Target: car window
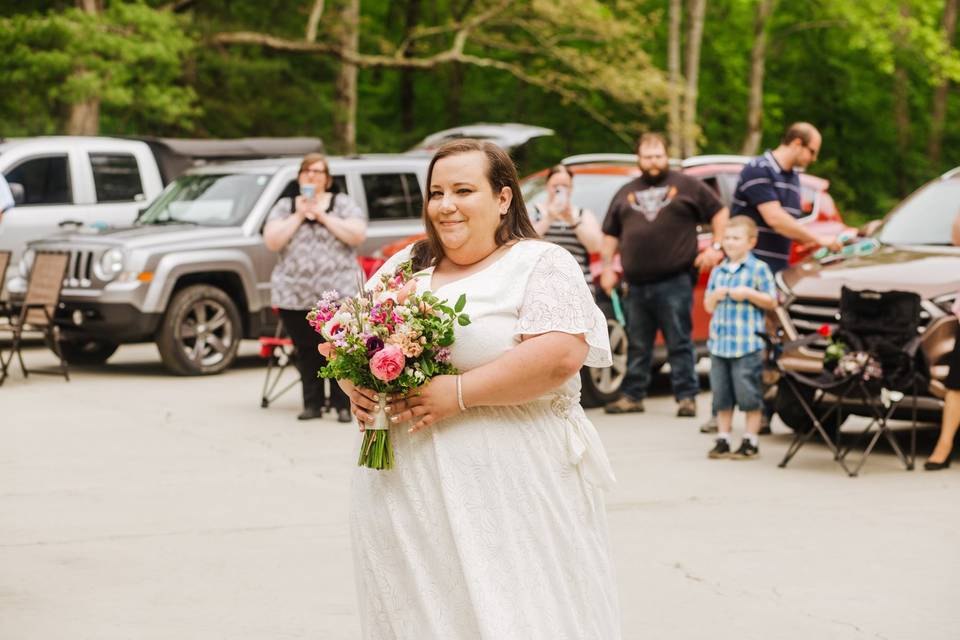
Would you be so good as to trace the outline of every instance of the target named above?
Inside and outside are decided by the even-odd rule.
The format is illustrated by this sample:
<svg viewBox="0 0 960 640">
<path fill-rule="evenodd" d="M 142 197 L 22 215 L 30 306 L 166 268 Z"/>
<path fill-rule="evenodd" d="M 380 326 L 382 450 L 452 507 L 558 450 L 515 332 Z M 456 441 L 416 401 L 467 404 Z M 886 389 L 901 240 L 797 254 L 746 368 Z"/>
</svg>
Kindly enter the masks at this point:
<svg viewBox="0 0 960 640">
<path fill-rule="evenodd" d="M 205 226 L 224 226 L 239 225 L 244 221 L 270 179 L 268 175 L 248 174 L 193 174 L 179 177 L 165 189 L 138 219 L 138 224 L 156 224 L 185 223 Z"/>
<path fill-rule="evenodd" d="M 952 224 L 960 212 L 960 180 L 954 179 L 932 183 L 909 197 L 894 209 L 885 221 L 880 234 L 880 241 L 889 244 L 926 245 L 950 245 Z"/>
<path fill-rule="evenodd" d="M 601 223 L 605 217 L 611 201 L 616 192 L 625 184 L 635 177 L 627 175 L 584 174 L 574 176 L 571 201 L 574 206 L 588 209 L 593 212 Z M 523 189 L 524 195 L 528 210 L 532 210 L 533 205 L 545 202 L 547 197 L 545 180 L 541 177 L 525 182 Z"/>
<path fill-rule="evenodd" d="M 24 189 L 24 201 L 21 206 L 38 205 L 72 204 L 73 200 L 70 184 L 70 178 L 67 155 L 63 154 L 31 158 L 22 162 L 5 174 L 8 183 L 20 183 Z"/>
<path fill-rule="evenodd" d="M 814 210 L 814 205 L 816 202 L 818 197 L 819 191 L 809 186 L 801 184 L 801 188 L 802 210 L 804 214 L 811 214 Z"/>
<path fill-rule="evenodd" d="M 90 153 L 89 157 L 93 173 L 97 202 L 127 202 L 143 199 L 143 190 L 139 171 L 136 159 L 132 154 L 122 153 Z"/>
<path fill-rule="evenodd" d="M 362 179 L 367 201 L 369 218 L 373 220 L 411 218 L 419 217 L 423 207 L 423 198 L 415 173 L 407 174 L 363 174 Z"/>
</svg>

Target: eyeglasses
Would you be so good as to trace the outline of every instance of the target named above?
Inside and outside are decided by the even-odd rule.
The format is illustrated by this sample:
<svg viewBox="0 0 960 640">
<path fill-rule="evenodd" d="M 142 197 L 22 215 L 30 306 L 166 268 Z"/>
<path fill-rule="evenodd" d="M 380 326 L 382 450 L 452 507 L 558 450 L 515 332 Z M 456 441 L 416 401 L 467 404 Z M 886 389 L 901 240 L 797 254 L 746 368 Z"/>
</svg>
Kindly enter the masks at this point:
<svg viewBox="0 0 960 640">
<path fill-rule="evenodd" d="M 323 175 L 328 172 L 324 169 L 315 169 L 307 168 L 309 169 L 304 169 L 301 173 L 305 175 Z"/>
<path fill-rule="evenodd" d="M 817 159 L 819 152 L 819 148 L 814 148 L 808 145 L 802 145 L 808 150 L 809 150 L 813 159 Z"/>
</svg>

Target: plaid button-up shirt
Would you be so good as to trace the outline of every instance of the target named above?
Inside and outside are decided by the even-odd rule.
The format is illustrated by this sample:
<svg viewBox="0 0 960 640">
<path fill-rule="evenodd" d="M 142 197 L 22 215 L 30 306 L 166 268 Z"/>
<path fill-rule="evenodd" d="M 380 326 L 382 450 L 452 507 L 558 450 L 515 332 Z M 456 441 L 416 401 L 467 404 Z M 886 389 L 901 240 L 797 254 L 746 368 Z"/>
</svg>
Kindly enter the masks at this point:
<svg viewBox="0 0 960 640">
<path fill-rule="evenodd" d="M 708 345 L 708 350 L 712 355 L 729 358 L 737 358 L 764 348 L 762 340 L 756 336 L 756 331 L 765 331 L 765 312 L 748 301 L 735 301 L 728 296 L 717 303 L 710 323 Z M 752 253 L 749 253 L 743 263 L 731 264 L 727 259 L 711 271 L 705 296 L 710 295 L 716 288 L 745 286 L 776 298 L 776 292 L 772 273 L 768 265 L 756 258 Z"/>
</svg>

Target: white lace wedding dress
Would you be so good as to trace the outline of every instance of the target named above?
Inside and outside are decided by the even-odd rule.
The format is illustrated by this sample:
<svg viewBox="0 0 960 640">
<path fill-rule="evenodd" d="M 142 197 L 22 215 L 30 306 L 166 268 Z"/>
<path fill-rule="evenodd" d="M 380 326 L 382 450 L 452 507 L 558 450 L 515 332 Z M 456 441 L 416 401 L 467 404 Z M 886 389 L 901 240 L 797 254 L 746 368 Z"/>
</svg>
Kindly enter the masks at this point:
<svg viewBox="0 0 960 640">
<path fill-rule="evenodd" d="M 508 407 L 476 407 L 411 436 L 404 427 L 391 429 L 396 464 L 390 472 L 358 468 L 353 482 L 351 523 L 356 574 L 364 640 L 619 640 L 619 611 L 602 492 L 614 478 L 597 433 L 579 405 L 580 376 L 574 376 L 558 389 L 532 402 Z M 518 345 L 521 336 L 556 331 L 584 335 L 589 346 L 588 365 L 609 366 L 610 354 L 605 319 L 593 300 L 577 263 L 565 249 L 540 241 L 528 240 L 517 243 L 495 263 L 480 272 L 438 288 L 434 293 L 453 302 L 464 292 L 472 324 L 457 329 L 452 361 L 462 372 L 487 363 Z M 389 271 L 410 255 L 405 249 L 383 266 Z M 419 289 L 429 288 L 431 272 L 420 279 Z"/>
</svg>

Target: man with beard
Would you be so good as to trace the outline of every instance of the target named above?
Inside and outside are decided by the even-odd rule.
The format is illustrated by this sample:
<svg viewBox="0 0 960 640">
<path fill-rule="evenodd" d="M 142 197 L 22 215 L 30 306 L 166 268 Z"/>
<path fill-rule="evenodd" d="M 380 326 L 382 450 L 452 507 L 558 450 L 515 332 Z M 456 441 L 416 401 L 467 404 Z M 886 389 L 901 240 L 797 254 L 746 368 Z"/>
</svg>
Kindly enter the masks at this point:
<svg viewBox="0 0 960 640">
<path fill-rule="evenodd" d="M 629 338 L 628 367 L 619 398 L 605 407 L 607 413 L 641 412 L 651 377 L 651 360 L 657 330 L 663 333 L 667 348 L 673 392 L 678 404 L 677 416 L 692 417 L 696 415 L 695 397 L 699 390 L 692 336 L 692 296 L 698 268 L 711 268 L 724 258 L 718 242 L 698 255 L 697 225 L 710 224 L 715 238 L 721 238 L 729 213 L 712 190 L 698 179 L 670 170 L 664 136 L 647 132 L 639 140 L 637 150 L 642 175 L 620 189 L 611 202 L 603 227 L 601 288 L 609 295 L 617 283 L 618 277 L 612 266 L 613 256 L 620 250 L 626 287 L 625 302 Z"/>
<path fill-rule="evenodd" d="M 758 240 L 753 252 L 757 258 L 767 263 L 772 273 L 776 274 L 787 267 L 792 242 L 824 247 L 837 252 L 843 247 L 836 237 L 815 235 L 797 220 L 803 216 L 799 173 L 817 159 L 822 142 L 822 135 L 811 123 L 797 122 L 789 126 L 775 149 L 766 151 L 746 164 L 742 170 L 732 199 L 731 216 L 746 215 L 756 223 L 759 231 Z M 769 422 L 773 410 L 768 406 L 764 412 L 760 434 L 770 433 Z M 717 432 L 716 418 L 712 417 L 699 430 L 705 433 Z"/>
</svg>

